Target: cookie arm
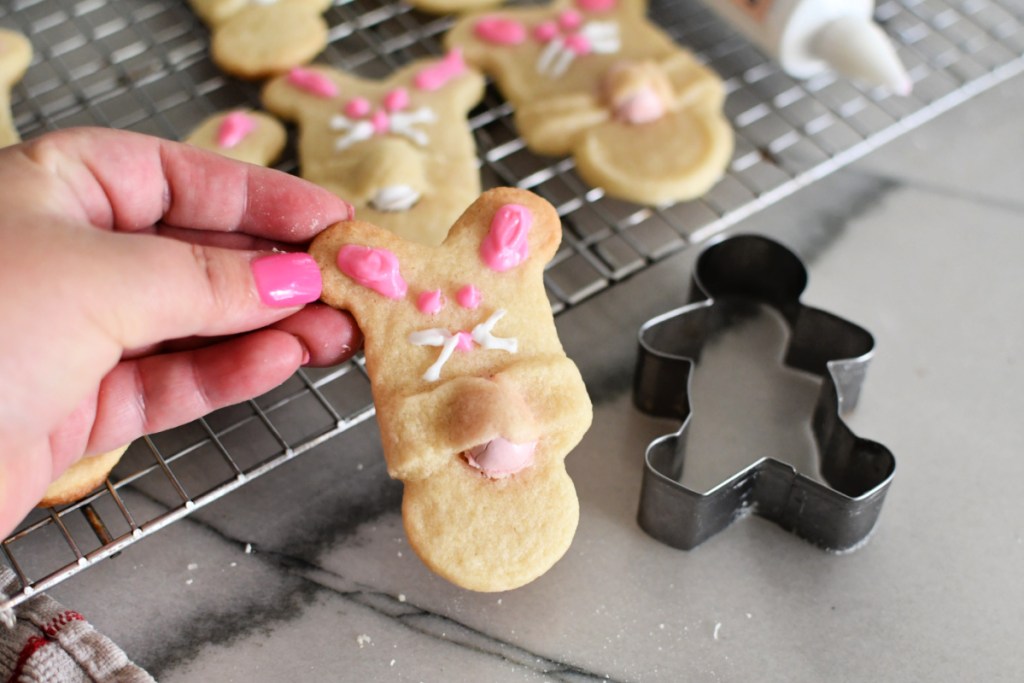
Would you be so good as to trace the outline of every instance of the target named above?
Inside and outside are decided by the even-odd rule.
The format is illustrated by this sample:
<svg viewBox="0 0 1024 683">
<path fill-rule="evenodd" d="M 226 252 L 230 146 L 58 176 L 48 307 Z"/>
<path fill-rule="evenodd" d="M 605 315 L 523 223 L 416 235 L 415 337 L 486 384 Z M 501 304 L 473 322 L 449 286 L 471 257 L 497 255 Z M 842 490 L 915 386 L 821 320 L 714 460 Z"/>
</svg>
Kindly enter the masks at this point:
<svg viewBox="0 0 1024 683">
<path fill-rule="evenodd" d="M 532 102 L 522 103 L 515 112 L 515 116 L 517 127 L 530 149 L 540 154 L 555 156 L 567 154 L 575 148 L 581 135 L 594 126 L 603 123 L 609 119 L 609 111 L 600 104 L 594 96 L 584 93 L 573 93 L 568 95 Z"/>
</svg>

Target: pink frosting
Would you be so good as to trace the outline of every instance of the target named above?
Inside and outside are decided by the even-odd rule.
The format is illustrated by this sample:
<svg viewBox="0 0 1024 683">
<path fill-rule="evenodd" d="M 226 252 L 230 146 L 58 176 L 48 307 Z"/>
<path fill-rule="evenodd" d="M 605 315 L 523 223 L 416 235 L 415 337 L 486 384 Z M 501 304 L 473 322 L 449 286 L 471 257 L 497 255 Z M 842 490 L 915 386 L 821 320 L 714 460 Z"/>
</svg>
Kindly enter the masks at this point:
<svg viewBox="0 0 1024 683">
<path fill-rule="evenodd" d="M 616 7 L 618 0 L 576 0 L 576 5 L 581 9 L 589 12 L 598 13 L 608 12 Z"/>
<path fill-rule="evenodd" d="M 338 88 L 335 83 L 326 76 L 320 73 L 307 69 L 297 67 L 290 70 L 287 77 L 287 82 L 292 85 L 311 94 L 324 98 L 331 98 L 337 96 L 338 92 Z"/>
<path fill-rule="evenodd" d="M 405 108 L 409 105 L 409 96 L 408 91 L 404 88 L 397 88 L 388 92 L 383 99 L 383 105 L 386 111 L 391 112 L 399 111 Z"/>
<path fill-rule="evenodd" d="M 491 222 L 489 231 L 482 242 L 480 250 L 481 257 L 487 267 L 496 272 L 504 272 L 518 266 L 528 258 L 529 252 L 527 237 L 534 217 L 526 207 L 516 204 L 506 204 L 497 210 Z"/>
<path fill-rule="evenodd" d="M 466 68 L 461 49 L 455 48 L 448 53 L 439 63 L 425 68 L 416 74 L 413 82 L 415 87 L 421 90 L 430 91 L 438 90 L 451 80 L 465 73 Z"/>
<path fill-rule="evenodd" d="M 472 284 L 467 284 L 460 288 L 456 294 L 456 301 L 461 307 L 472 310 L 478 307 L 482 301 L 482 295 L 478 288 Z"/>
<path fill-rule="evenodd" d="M 581 34 L 573 34 L 565 36 L 564 40 L 565 46 L 575 54 L 578 55 L 585 55 L 590 53 L 592 48 L 589 40 Z"/>
<path fill-rule="evenodd" d="M 485 42 L 497 45 L 518 45 L 526 41 L 527 31 L 523 24 L 514 20 L 497 16 L 488 16 L 480 19 L 474 26 L 474 35 Z"/>
<path fill-rule="evenodd" d="M 475 345 L 475 342 L 470 332 L 462 331 L 457 332 L 457 340 L 456 349 L 462 351 L 469 351 L 473 349 Z"/>
<path fill-rule="evenodd" d="M 568 31 L 573 31 L 577 29 L 582 25 L 583 21 L 582 15 L 577 11 L 569 9 L 562 12 L 558 18 L 558 22 L 562 29 Z"/>
<path fill-rule="evenodd" d="M 220 148 L 230 149 L 236 146 L 256 128 L 256 121 L 243 111 L 237 111 L 229 114 L 222 120 L 217 132 L 217 143 Z"/>
<path fill-rule="evenodd" d="M 508 441 L 501 436 L 487 443 L 475 447 L 466 453 L 466 459 L 469 465 L 479 470 L 489 478 L 500 478 L 512 475 L 532 465 L 534 461 L 536 442 L 517 444 Z"/>
<path fill-rule="evenodd" d="M 440 289 L 435 290 L 422 292 L 417 299 L 417 308 L 423 313 L 427 315 L 434 315 L 444 308 L 445 300 Z"/>
<path fill-rule="evenodd" d="M 389 250 L 349 244 L 342 246 L 338 253 L 337 262 L 340 271 L 359 284 L 379 293 L 388 298 L 397 300 L 403 298 L 407 291 L 407 285 L 400 272 L 397 256 Z"/>
<path fill-rule="evenodd" d="M 366 98 L 360 97 L 356 97 L 351 100 L 345 105 L 344 112 L 349 118 L 361 118 L 368 115 L 372 108 L 370 103 Z"/>
<path fill-rule="evenodd" d="M 554 21 L 545 21 L 535 27 L 534 31 L 534 35 L 537 40 L 545 43 L 549 42 L 559 34 L 559 29 Z"/>
</svg>

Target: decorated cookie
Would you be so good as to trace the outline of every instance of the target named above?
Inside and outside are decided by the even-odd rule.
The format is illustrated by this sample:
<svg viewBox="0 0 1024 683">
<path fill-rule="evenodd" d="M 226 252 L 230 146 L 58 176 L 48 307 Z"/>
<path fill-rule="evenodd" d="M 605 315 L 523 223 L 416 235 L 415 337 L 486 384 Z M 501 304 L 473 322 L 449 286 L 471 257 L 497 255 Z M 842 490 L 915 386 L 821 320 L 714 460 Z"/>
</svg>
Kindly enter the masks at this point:
<svg viewBox="0 0 1024 683">
<path fill-rule="evenodd" d="M 249 110 L 242 109 L 216 114 L 206 119 L 186 138 L 185 142 L 204 149 L 214 151 L 233 159 L 263 166 L 269 166 L 277 160 L 285 146 L 287 134 L 283 125 L 274 118 L 266 114 Z"/>
<path fill-rule="evenodd" d="M 20 138 L 13 124 L 10 108 L 10 90 L 22 78 L 32 59 L 32 48 L 28 40 L 20 33 L 0 28 L 0 148 L 19 142 Z"/>
<path fill-rule="evenodd" d="M 126 445 L 110 452 L 84 458 L 75 463 L 50 485 L 38 505 L 42 507 L 72 503 L 84 497 L 102 485 L 104 481 L 125 452 L 128 446 Z"/>
<path fill-rule="evenodd" d="M 591 405 L 580 374 L 561 348 L 542 280 L 544 267 L 557 250 L 561 235 L 558 214 L 544 200 L 524 190 L 498 188 L 481 195 L 456 222 L 441 246 L 418 245 L 363 221 L 336 224 L 315 239 L 310 250 L 324 273 L 324 302 L 352 312 L 365 336 L 365 356 L 389 474 L 404 481 L 403 518 L 410 543 L 429 568 L 460 586 L 481 592 L 516 588 L 540 576 L 562 556 L 570 544 L 578 519 L 578 501 L 564 466 L 565 455 L 579 442 L 592 420 Z"/>
<path fill-rule="evenodd" d="M 441 242 L 452 223 L 481 192 L 474 139 L 466 121 L 467 112 L 483 97 L 484 76 L 466 67 L 458 50 L 445 57 L 414 61 L 383 81 L 368 81 L 328 67 L 314 66 L 294 70 L 269 82 L 263 92 L 264 107 L 282 118 L 298 122 L 301 176 L 330 190 L 353 204 L 359 217 L 413 241 L 435 245 Z"/>
<path fill-rule="evenodd" d="M 211 52 L 214 62 L 228 73 L 245 79 L 260 79 L 282 73 L 293 67 L 308 63 L 325 48 L 328 38 L 328 27 L 321 15 L 331 4 L 333 0 L 189 0 L 194 10 L 212 30 Z"/>
<path fill-rule="evenodd" d="M 531 151 L 547 155 L 573 154 L 579 173 L 588 183 L 604 187 L 609 194 L 640 203 L 658 204 L 696 198 L 718 181 L 732 154 L 732 131 L 721 113 L 725 90 L 720 79 L 645 18 L 645 0 L 559 0 L 547 7 L 513 9 L 468 15 L 459 20 L 445 39 L 448 46 L 463 48 L 466 61 L 491 75 L 514 106 L 517 127 Z"/>
</svg>

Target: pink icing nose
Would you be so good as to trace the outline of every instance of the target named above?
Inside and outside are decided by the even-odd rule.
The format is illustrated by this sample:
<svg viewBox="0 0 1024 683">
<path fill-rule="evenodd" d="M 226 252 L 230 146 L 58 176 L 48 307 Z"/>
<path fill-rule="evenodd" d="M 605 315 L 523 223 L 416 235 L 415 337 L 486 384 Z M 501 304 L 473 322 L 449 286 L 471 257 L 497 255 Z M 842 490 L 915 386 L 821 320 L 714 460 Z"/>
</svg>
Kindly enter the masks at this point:
<svg viewBox="0 0 1024 683">
<path fill-rule="evenodd" d="M 530 442 L 522 444 L 515 444 L 499 436 L 491 441 L 473 448 L 465 454 L 466 460 L 470 466 L 481 471 L 484 475 L 492 479 L 510 476 L 532 465 L 534 461 L 536 442 Z"/>
</svg>

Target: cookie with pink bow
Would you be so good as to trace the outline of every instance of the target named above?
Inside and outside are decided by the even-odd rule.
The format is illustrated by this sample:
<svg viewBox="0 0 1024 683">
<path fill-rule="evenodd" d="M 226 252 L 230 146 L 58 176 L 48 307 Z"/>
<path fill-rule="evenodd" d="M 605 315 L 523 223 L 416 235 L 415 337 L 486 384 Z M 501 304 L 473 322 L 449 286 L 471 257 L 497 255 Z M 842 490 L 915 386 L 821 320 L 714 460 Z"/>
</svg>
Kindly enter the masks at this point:
<svg viewBox="0 0 1024 683">
<path fill-rule="evenodd" d="M 505 9 L 463 16 L 444 38 L 448 47 L 463 49 L 466 60 L 492 76 L 505 97 L 514 104 L 516 125 L 530 150 L 543 155 L 572 155 L 582 179 L 618 197 L 640 203 L 659 204 L 691 199 L 704 193 L 720 178 L 732 154 L 733 134 L 723 115 L 724 88 L 720 78 L 645 18 L 646 0 L 559 0 L 545 7 Z"/>
<path fill-rule="evenodd" d="M 247 109 L 237 109 L 230 111 L 216 113 L 203 120 L 189 135 L 184 141 L 194 146 L 216 152 L 229 158 L 262 166 L 269 166 L 278 159 L 286 144 L 287 132 L 284 126 L 276 119 L 264 113 Z"/>
<path fill-rule="evenodd" d="M 328 41 L 328 25 L 321 15 L 331 6 L 333 0 L 189 0 L 190 5 L 211 30 L 211 56 L 217 65 L 230 74 L 247 79 L 260 79 L 282 73 L 293 67 L 310 62 L 324 49 Z"/>
<path fill-rule="evenodd" d="M 593 411 L 581 375 L 560 344 L 543 282 L 544 265 L 553 257 L 561 238 L 560 219 L 550 204 L 526 190 L 499 188 L 482 194 L 457 221 L 441 246 L 414 243 L 363 221 L 339 223 L 318 236 L 309 249 L 320 265 L 324 280 L 323 301 L 353 313 L 364 334 L 366 363 L 389 473 L 404 482 L 403 517 L 409 542 L 429 568 L 456 584 L 477 591 L 499 591 L 518 587 L 540 576 L 566 552 L 578 522 L 578 502 L 563 460 L 589 427 Z"/>
<path fill-rule="evenodd" d="M 263 104 L 270 112 L 298 124 L 300 130 L 298 148 L 301 175 L 352 203 L 360 217 L 414 241 L 439 245 L 452 223 L 481 192 L 475 141 L 465 116 L 483 97 L 484 78 L 477 70 L 468 68 L 457 49 L 443 57 L 417 60 L 382 80 L 368 80 L 325 66 L 302 67 L 269 82 L 263 92 Z"/>
</svg>

